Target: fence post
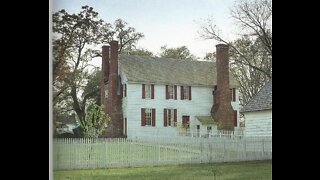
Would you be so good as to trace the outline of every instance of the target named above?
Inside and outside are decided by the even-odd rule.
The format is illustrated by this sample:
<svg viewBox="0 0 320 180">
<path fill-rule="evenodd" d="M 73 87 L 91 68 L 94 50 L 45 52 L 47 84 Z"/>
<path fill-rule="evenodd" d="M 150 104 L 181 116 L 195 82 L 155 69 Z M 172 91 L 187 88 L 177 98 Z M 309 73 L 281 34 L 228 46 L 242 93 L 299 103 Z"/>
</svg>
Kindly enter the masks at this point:
<svg viewBox="0 0 320 180">
<path fill-rule="evenodd" d="M 264 154 L 264 137 L 262 140 L 262 159 L 265 159 Z"/>
<path fill-rule="evenodd" d="M 131 143 L 132 143 L 130 139 L 130 142 L 127 138 L 126 141 L 127 145 L 128 143 L 128 153 L 127 151 L 128 159 L 128 166 L 131 167 Z"/>
<path fill-rule="evenodd" d="M 104 165 L 105 169 L 108 165 L 107 162 L 108 157 L 107 154 L 107 139 L 105 139 L 104 144 L 105 158 L 104 157 L 105 161 Z"/>
</svg>

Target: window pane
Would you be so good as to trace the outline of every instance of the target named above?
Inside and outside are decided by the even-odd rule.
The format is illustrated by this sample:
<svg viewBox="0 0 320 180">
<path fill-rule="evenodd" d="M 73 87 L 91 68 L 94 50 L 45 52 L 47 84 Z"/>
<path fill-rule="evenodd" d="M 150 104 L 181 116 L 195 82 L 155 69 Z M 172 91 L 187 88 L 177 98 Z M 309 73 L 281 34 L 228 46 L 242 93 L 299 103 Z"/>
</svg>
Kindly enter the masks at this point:
<svg viewBox="0 0 320 180">
<path fill-rule="evenodd" d="M 184 88 L 184 99 L 187 99 L 188 101 L 189 97 L 189 87 L 187 86 L 182 87 Z"/>
<path fill-rule="evenodd" d="M 174 126 L 174 109 L 168 109 L 167 113 L 168 111 L 167 118 L 167 125 L 170 126 Z"/>
<path fill-rule="evenodd" d="M 152 117 L 151 112 L 153 110 L 149 109 L 146 109 L 145 112 L 146 125 L 152 126 L 151 125 L 151 121 Z"/>
<path fill-rule="evenodd" d="M 168 86 L 169 95 L 169 99 L 174 99 L 174 86 Z"/>
<path fill-rule="evenodd" d="M 145 85 L 145 98 L 151 98 L 151 85 Z"/>
</svg>

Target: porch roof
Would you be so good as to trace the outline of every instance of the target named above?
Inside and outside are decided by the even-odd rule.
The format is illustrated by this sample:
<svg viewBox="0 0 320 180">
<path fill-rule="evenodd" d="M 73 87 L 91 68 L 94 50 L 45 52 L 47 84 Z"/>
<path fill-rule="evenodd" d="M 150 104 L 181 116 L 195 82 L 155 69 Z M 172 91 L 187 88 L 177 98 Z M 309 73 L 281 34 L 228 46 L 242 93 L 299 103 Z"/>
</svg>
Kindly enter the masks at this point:
<svg viewBox="0 0 320 180">
<path fill-rule="evenodd" d="M 201 123 L 203 125 L 216 124 L 217 122 L 211 117 L 213 116 L 196 116 L 196 117 Z"/>
</svg>

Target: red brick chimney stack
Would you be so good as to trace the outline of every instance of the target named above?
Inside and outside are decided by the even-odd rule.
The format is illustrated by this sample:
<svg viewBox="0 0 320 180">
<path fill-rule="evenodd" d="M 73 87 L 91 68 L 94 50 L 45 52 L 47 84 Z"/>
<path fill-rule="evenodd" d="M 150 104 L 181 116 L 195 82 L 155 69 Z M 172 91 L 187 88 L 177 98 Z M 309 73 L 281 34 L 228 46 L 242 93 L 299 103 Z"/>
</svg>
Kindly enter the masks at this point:
<svg viewBox="0 0 320 180">
<path fill-rule="evenodd" d="M 219 124 L 219 129 L 224 130 L 234 130 L 233 113 L 233 109 L 231 105 L 231 96 L 229 84 L 229 46 L 224 44 L 219 44 L 217 45 L 216 46 L 216 61 L 217 83 L 217 87 L 215 91 L 214 92 L 214 104 L 211 111 L 212 115 L 214 119 L 218 120 Z"/>
<path fill-rule="evenodd" d="M 105 98 L 105 85 L 108 81 L 109 77 L 109 51 L 110 47 L 106 45 L 105 45 L 103 46 L 102 47 L 102 72 L 101 89 L 101 105 L 106 105 Z"/>
<path fill-rule="evenodd" d="M 111 48 L 110 59 L 108 62 L 108 58 L 103 62 L 107 62 L 109 63 L 105 63 L 104 70 L 104 75 L 108 77 L 105 82 L 108 94 L 105 103 L 105 112 L 110 115 L 111 120 L 109 123 L 105 133 L 106 138 L 107 137 L 123 137 L 123 122 L 122 111 L 121 98 L 120 94 L 117 94 L 117 90 L 121 87 L 117 87 L 121 84 L 120 79 L 118 75 L 118 41 L 111 41 L 110 44 Z M 103 47 L 103 51 L 105 50 L 105 57 L 109 57 L 109 51 L 109 47 L 105 47 L 105 49 Z"/>
</svg>

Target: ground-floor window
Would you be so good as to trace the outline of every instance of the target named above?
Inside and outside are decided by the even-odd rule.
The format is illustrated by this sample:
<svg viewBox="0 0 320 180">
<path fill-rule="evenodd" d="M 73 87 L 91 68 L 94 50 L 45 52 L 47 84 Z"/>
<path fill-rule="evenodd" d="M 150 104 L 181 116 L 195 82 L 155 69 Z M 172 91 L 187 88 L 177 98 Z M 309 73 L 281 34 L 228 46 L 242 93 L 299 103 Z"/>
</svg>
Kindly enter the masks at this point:
<svg viewBox="0 0 320 180">
<path fill-rule="evenodd" d="M 141 126 L 155 126 L 155 109 L 149 108 L 141 108 Z"/>
<path fill-rule="evenodd" d="M 176 126 L 177 118 L 177 109 L 164 109 L 164 127 L 170 126 L 174 127 Z"/>
<path fill-rule="evenodd" d="M 212 127 L 211 126 L 207 126 L 207 133 L 210 134 L 212 133 Z"/>
</svg>

